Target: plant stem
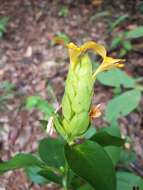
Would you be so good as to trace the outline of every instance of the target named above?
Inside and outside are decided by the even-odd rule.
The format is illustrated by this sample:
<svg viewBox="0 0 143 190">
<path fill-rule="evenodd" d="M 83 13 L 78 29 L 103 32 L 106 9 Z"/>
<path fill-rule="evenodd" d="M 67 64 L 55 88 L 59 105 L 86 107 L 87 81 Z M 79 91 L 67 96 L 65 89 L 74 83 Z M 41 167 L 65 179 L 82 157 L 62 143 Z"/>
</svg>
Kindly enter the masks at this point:
<svg viewBox="0 0 143 190">
<path fill-rule="evenodd" d="M 67 162 L 65 165 L 65 169 L 62 185 L 63 183 L 63 186 L 64 190 L 68 190 L 68 180 L 69 168 Z"/>
</svg>

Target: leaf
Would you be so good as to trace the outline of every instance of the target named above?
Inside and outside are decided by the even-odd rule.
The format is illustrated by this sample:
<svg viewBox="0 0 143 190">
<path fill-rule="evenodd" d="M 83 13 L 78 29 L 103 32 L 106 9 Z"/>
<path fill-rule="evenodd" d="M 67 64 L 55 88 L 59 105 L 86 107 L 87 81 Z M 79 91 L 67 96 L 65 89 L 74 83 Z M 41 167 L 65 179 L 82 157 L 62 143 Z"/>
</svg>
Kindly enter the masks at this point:
<svg viewBox="0 0 143 190">
<path fill-rule="evenodd" d="M 140 26 L 127 32 L 126 33 L 126 39 L 133 39 L 143 37 L 143 26 Z"/>
<path fill-rule="evenodd" d="M 64 146 L 62 141 L 58 139 L 46 138 L 42 140 L 41 139 L 39 146 L 39 154 L 41 159 L 49 166 L 50 166 L 57 168 L 61 168 L 59 167 L 64 166 L 65 162 L 64 155 Z"/>
<path fill-rule="evenodd" d="M 0 36 L 1 38 L 6 31 L 6 29 L 9 19 L 9 17 L 4 17 L 6 16 L 0 18 Z"/>
<path fill-rule="evenodd" d="M 44 169 L 40 171 L 39 170 L 38 174 L 45 178 L 51 182 L 51 181 L 55 183 L 60 184 L 62 183 L 62 177 L 57 175 L 51 171 L 47 169 Z"/>
<path fill-rule="evenodd" d="M 133 173 L 125 172 L 117 172 L 117 190 L 133 190 L 133 187 L 139 187 L 140 190 L 142 190 L 143 188 L 143 179 L 142 179 L 138 176 L 134 175 Z"/>
<path fill-rule="evenodd" d="M 59 16 L 63 17 L 67 17 L 69 13 L 69 11 L 67 7 L 62 7 L 58 13 Z"/>
<path fill-rule="evenodd" d="M 54 111 L 53 107 L 49 105 L 47 101 L 42 99 L 40 96 L 31 96 L 27 98 L 26 103 L 26 108 L 29 109 L 35 108 L 49 116 L 52 116 L 54 112 Z"/>
<path fill-rule="evenodd" d="M 85 137 L 83 138 L 90 139 L 94 134 L 95 136 L 96 130 L 96 128 L 95 127 L 91 125 L 87 131 L 86 130 L 86 134 L 85 132 L 83 136 Z"/>
<path fill-rule="evenodd" d="M 105 117 L 106 121 L 110 122 L 115 120 L 123 116 L 125 116 L 127 115 L 137 107 L 141 98 L 141 92 L 139 90 L 133 89 L 135 90 L 131 90 L 124 93 L 118 96 L 117 96 L 108 102 L 105 112 Z"/>
<path fill-rule="evenodd" d="M 100 73 L 97 77 L 98 81 L 103 84 L 108 86 L 115 87 L 120 87 L 122 85 L 126 88 L 134 88 L 136 84 L 136 83 L 135 79 L 134 79 L 129 76 L 124 72 L 118 69 L 112 69 L 114 70 L 110 70 L 106 72 Z"/>
<path fill-rule="evenodd" d="M 129 51 L 133 49 L 133 47 L 130 41 L 126 40 L 123 41 L 123 46 L 125 49 L 125 50 Z"/>
<path fill-rule="evenodd" d="M 53 38 L 51 42 L 52 45 L 59 44 L 68 44 L 70 41 L 70 39 L 68 35 L 62 32 L 57 32 L 55 36 Z"/>
<path fill-rule="evenodd" d="M 137 5 L 137 9 L 142 15 L 143 13 L 143 3 L 140 2 L 138 6 Z"/>
<path fill-rule="evenodd" d="M 114 166 L 119 162 L 120 156 L 122 149 L 122 147 L 112 146 L 107 146 L 103 148 L 105 149 L 105 150 L 111 159 L 113 163 Z M 109 127 L 104 128 L 101 130 L 109 133 L 107 134 L 109 134 L 116 137 L 120 138 L 121 136 L 120 131 L 116 124 L 111 124 L 111 126 Z"/>
<path fill-rule="evenodd" d="M 107 154 L 102 147 L 98 144 L 94 142 L 87 140 L 85 143 L 71 147 L 67 145 L 66 147 L 65 145 L 65 155 L 68 163 L 70 167 L 74 172 L 85 180 L 97 190 L 105 189 L 108 190 L 116 190 L 116 182 L 114 168 L 111 160 L 108 156 Z"/>
<path fill-rule="evenodd" d="M 25 154 L 21 153 L 19 154 L 18 154 L 12 158 L 8 161 L 1 163 L 0 164 L 0 174 L 1 174 L 10 170 L 12 170 L 22 168 L 26 168 L 32 166 L 42 166 L 43 164 L 42 162 L 32 155 L 30 154 Z"/>
<path fill-rule="evenodd" d="M 117 36 L 114 38 L 113 39 L 111 42 L 111 49 L 117 48 L 120 44 L 121 45 L 123 40 L 122 37 L 118 36 Z"/>
<path fill-rule="evenodd" d="M 136 160 L 137 157 L 135 152 L 132 150 L 122 150 L 120 156 L 120 163 L 126 165 L 128 165 Z"/>
<path fill-rule="evenodd" d="M 86 184 L 84 185 L 77 189 L 80 190 L 94 190 L 90 185 Z"/>
<path fill-rule="evenodd" d="M 122 15 L 120 16 L 113 22 L 112 22 L 110 30 L 112 31 L 112 30 L 120 24 L 122 24 L 120 23 L 124 21 L 130 16 L 126 15 Z"/>
<path fill-rule="evenodd" d="M 8 81 L 3 81 L 5 82 L 1 82 L 0 85 L 0 91 L 1 89 L 5 91 L 10 91 L 14 89 L 15 87 L 15 85 Z"/>
<path fill-rule="evenodd" d="M 125 142 L 125 140 L 118 137 L 112 135 L 105 131 L 99 131 L 101 132 L 97 132 L 90 140 L 95 141 L 102 146 L 110 146 L 108 145 L 117 146 L 122 146 Z"/>
<path fill-rule="evenodd" d="M 41 168 L 37 166 L 33 166 L 35 167 L 29 167 L 25 170 L 28 177 L 28 179 L 29 177 L 31 181 L 38 184 L 46 184 L 50 182 L 46 179 L 46 178 L 41 176 L 38 172 L 42 171 L 41 170 Z"/>
</svg>

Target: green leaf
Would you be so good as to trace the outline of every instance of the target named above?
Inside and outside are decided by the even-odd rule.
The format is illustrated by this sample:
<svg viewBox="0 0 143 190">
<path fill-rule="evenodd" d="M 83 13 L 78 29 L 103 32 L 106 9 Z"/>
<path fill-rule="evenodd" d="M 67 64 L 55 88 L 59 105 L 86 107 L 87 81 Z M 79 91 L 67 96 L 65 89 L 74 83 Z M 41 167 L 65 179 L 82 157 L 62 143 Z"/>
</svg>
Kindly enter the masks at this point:
<svg viewBox="0 0 143 190">
<path fill-rule="evenodd" d="M 42 140 L 41 139 L 39 146 L 39 154 L 41 159 L 49 166 L 50 166 L 57 168 L 61 168 L 59 167 L 64 166 L 65 162 L 64 155 L 64 146 L 62 141 L 58 139 L 46 138 Z"/>
<path fill-rule="evenodd" d="M 120 24 L 124 21 L 130 16 L 127 15 L 123 15 L 119 16 L 114 22 L 112 22 L 110 29 L 111 31 Z"/>
<path fill-rule="evenodd" d="M 122 150 L 120 156 L 120 163 L 126 165 L 128 165 L 136 160 L 137 157 L 135 152 L 132 150 Z"/>
<path fill-rule="evenodd" d="M 96 128 L 95 127 L 91 125 L 87 131 L 86 130 L 86 134 L 85 132 L 83 136 L 85 137 L 83 138 L 90 139 L 94 134 L 95 136 L 96 130 Z"/>
<path fill-rule="evenodd" d="M 118 69 L 112 69 L 114 70 L 110 70 L 106 72 L 100 73 L 97 77 L 98 81 L 103 84 L 108 86 L 115 87 L 120 87 L 122 85 L 126 88 L 133 88 L 135 87 L 136 81 L 134 79 L 129 76 L 124 72 Z"/>
<path fill-rule="evenodd" d="M 41 98 L 38 96 L 31 96 L 27 98 L 26 103 L 26 107 L 27 109 L 31 109 L 37 106 L 37 105 Z"/>
<path fill-rule="evenodd" d="M 143 179 L 142 179 L 138 176 L 134 175 L 133 173 L 125 172 L 117 172 L 117 190 L 133 190 L 133 187 L 139 187 L 140 190 L 142 190 L 143 188 Z"/>
<path fill-rule="evenodd" d="M 62 183 L 62 177 L 57 175 L 51 171 L 47 169 L 44 169 L 40 171 L 39 170 L 38 174 L 45 178 L 51 182 L 51 181 L 55 183 L 60 184 Z"/>
<path fill-rule="evenodd" d="M 63 17 L 67 17 L 69 13 L 69 11 L 67 7 L 62 7 L 58 13 L 59 16 Z"/>
<path fill-rule="evenodd" d="M 5 91 L 10 91 L 14 89 L 15 87 L 15 85 L 8 81 L 3 81 L 5 82 L 1 82 L 0 85 L 0 89 L 4 90 Z"/>
<path fill-rule="evenodd" d="M 108 102 L 105 112 L 105 117 L 106 121 L 110 122 L 115 120 L 123 116 L 125 116 L 127 115 L 137 107 L 141 98 L 141 93 L 140 91 L 135 89 L 136 90 L 131 90 L 124 93 L 118 96 L 117 96 Z"/>
<path fill-rule="evenodd" d="M 35 108 L 49 116 L 53 115 L 54 111 L 53 107 L 49 105 L 47 101 L 42 99 L 40 96 L 31 96 L 27 98 L 26 103 L 26 108 L 29 109 Z"/>
<path fill-rule="evenodd" d="M 137 7 L 137 9 L 142 15 L 143 13 L 143 3 L 140 2 Z"/>
<path fill-rule="evenodd" d="M 143 26 L 140 26 L 127 32 L 126 33 L 126 38 L 129 39 L 133 39 L 143 37 Z"/>
<path fill-rule="evenodd" d="M 4 36 L 3 35 L 6 31 L 6 29 L 9 19 L 8 17 L 1 17 L 0 20 L 0 37 Z"/>
<path fill-rule="evenodd" d="M 28 177 L 28 179 L 29 177 L 31 181 L 38 184 L 45 184 L 49 183 L 49 179 L 48 181 L 45 177 L 42 177 L 38 172 L 42 171 L 41 170 L 41 168 L 37 166 L 33 166 L 35 167 L 28 167 L 25 171 Z"/>
<path fill-rule="evenodd" d="M 90 185 L 86 184 L 84 185 L 77 189 L 80 190 L 94 190 Z"/>
<path fill-rule="evenodd" d="M 116 146 L 122 146 L 125 142 L 125 140 L 118 137 L 112 135 L 105 131 L 100 131 L 96 133 L 90 140 L 95 141 L 102 146 L 111 146 L 109 145 Z"/>
<path fill-rule="evenodd" d="M 114 168 L 111 160 L 108 156 L 106 152 L 104 151 L 103 147 L 96 143 L 88 140 L 85 143 L 71 147 L 67 145 L 66 147 L 65 145 L 65 155 L 68 163 L 70 167 L 74 172 L 85 180 L 97 190 L 105 189 L 108 190 L 116 190 L 116 181 Z"/>
<path fill-rule="evenodd" d="M 118 36 L 117 36 L 114 38 L 113 39 L 111 42 L 111 49 L 117 48 L 120 44 L 121 45 L 123 40 L 122 37 Z"/>
<path fill-rule="evenodd" d="M 68 44 L 70 41 L 70 39 L 68 35 L 63 32 L 57 32 L 54 38 L 53 39 L 52 43 L 51 41 L 52 45 L 53 45 L 57 43 L 56 41 L 61 40 L 65 43 L 63 44 Z"/>
<path fill-rule="evenodd" d="M 122 149 L 122 147 L 112 146 L 114 145 L 110 146 L 112 145 L 104 147 L 105 150 L 111 159 L 113 163 L 113 165 L 115 165 L 119 162 L 120 156 Z M 117 124 L 113 124 L 109 127 L 104 128 L 101 130 L 109 133 L 107 134 L 109 134 L 116 137 L 120 138 L 121 136 L 119 128 L 115 125 Z"/>
<path fill-rule="evenodd" d="M 123 44 L 123 48 L 124 46 L 125 50 L 130 51 L 132 48 L 133 50 L 133 47 L 130 41 L 124 40 Z"/>
<path fill-rule="evenodd" d="M 22 168 L 26 168 L 32 166 L 42 166 L 43 164 L 42 162 L 32 155 L 30 154 L 26 154 L 20 153 L 22 154 L 18 154 L 12 158 L 8 161 L 1 163 L 0 164 L 0 174 L 1 174 L 10 170 L 12 170 Z"/>
</svg>

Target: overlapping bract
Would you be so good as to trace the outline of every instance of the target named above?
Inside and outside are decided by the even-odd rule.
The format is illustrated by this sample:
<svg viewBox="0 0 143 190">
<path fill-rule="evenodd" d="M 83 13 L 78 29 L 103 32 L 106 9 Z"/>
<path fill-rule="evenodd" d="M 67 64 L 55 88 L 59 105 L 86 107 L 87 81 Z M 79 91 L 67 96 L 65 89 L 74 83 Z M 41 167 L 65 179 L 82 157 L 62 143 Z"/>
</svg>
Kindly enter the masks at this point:
<svg viewBox="0 0 143 190">
<path fill-rule="evenodd" d="M 65 91 L 62 102 L 62 113 L 63 115 L 61 123 L 64 132 L 69 140 L 70 141 L 72 141 L 77 137 L 84 133 L 88 128 L 90 121 L 90 111 L 93 92 L 93 87 L 96 77 L 97 74 L 103 71 L 108 70 L 112 68 L 118 67 L 122 67 L 124 65 L 120 63 L 124 60 L 118 59 L 114 59 L 110 57 L 107 56 L 106 50 L 103 46 L 96 43 L 97 42 L 90 41 L 79 47 L 72 43 L 70 43 L 66 46 L 69 48 L 70 64 L 69 70 L 67 78 L 65 87 Z M 93 71 L 92 64 L 89 57 L 88 58 L 87 50 L 91 50 L 90 49 L 95 53 L 99 54 L 102 58 L 103 60 L 101 64 L 97 69 L 94 73 Z"/>
<path fill-rule="evenodd" d="M 68 131 L 70 138 L 81 135 L 88 127 L 90 120 L 89 116 L 89 112 L 93 91 L 93 87 L 94 81 L 92 77 L 92 65 L 89 58 L 87 54 L 80 59 L 80 63 L 78 63 L 74 69 L 70 68 L 68 74 L 66 83 L 64 96 L 62 102 L 62 109 L 64 118 L 63 121 L 63 125 L 66 131 Z"/>
</svg>

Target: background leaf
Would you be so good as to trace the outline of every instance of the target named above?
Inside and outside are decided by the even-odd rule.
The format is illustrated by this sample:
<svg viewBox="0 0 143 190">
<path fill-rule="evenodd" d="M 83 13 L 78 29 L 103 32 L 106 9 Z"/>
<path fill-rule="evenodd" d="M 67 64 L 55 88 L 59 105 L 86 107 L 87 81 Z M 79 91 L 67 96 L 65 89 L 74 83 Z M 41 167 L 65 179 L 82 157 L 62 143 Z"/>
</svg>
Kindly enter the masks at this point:
<svg viewBox="0 0 143 190">
<path fill-rule="evenodd" d="M 137 107 L 141 98 L 141 93 L 140 91 L 135 89 L 136 90 L 131 90 L 124 93 L 118 96 L 117 96 L 108 102 L 105 112 L 105 117 L 106 121 L 110 122 L 115 120 L 121 117 L 121 116 L 125 116 L 127 115 Z"/>
<path fill-rule="evenodd" d="M 139 187 L 140 190 L 142 190 L 143 188 L 143 179 L 142 179 L 138 176 L 134 175 L 133 173 L 125 172 L 117 172 L 117 190 L 133 190 L 133 187 Z"/>
<path fill-rule="evenodd" d="M 124 72 L 118 69 L 112 69 L 114 70 L 110 70 L 106 72 L 100 73 L 97 77 L 98 81 L 103 84 L 107 86 L 116 87 L 120 87 L 122 85 L 127 88 L 134 88 L 136 83 L 135 79 L 134 79 L 129 76 Z"/>
<path fill-rule="evenodd" d="M 127 15 L 123 15 L 119 16 L 114 22 L 113 21 L 110 27 L 110 29 L 111 31 L 120 24 L 124 21 L 130 16 Z"/>
<path fill-rule="evenodd" d="M 37 109 L 45 114 L 49 116 L 53 115 L 54 110 L 52 106 L 50 106 L 46 100 L 44 100 L 39 96 L 31 96 L 27 98 L 26 103 L 26 108 L 29 109 L 33 109 L 33 108 Z"/>
<path fill-rule="evenodd" d="M 130 31 L 126 32 L 126 38 L 128 39 L 132 39 L 136 38 L 143 37 L 143 26 L 140 26 Z"/>
<path fill-rule="evenodd" d="M 12 158 L 8 161 L 1 163 L 0 164 L 0 173 L 3 173 L 8 171 L 11 170 L 22 168 L 26 168 L 32 166 L 40 166 L 44 164 L 34 156 L 30 154 L 26 154 L 20 153 L 22 154 L 18 154 Z"/>
<path fill-rule="evenodd" d="M 114 170 L 112 162 L 105 151 L 104 150 L 100 145 L 94 142 L 88 140 L 84 143 L 73 147 L 66 146 L 65 149 L 65 155 L 69 165 L 72 170 L 78 175 L 84 179 L 90 184 L 97 190 L 105 189 L 108 190 L 116 190 L 116 182 Z"/>
<path fill-rule="evenodd" d="M 120 157 L 120 163 L 123 165 L 128 165 L 135 161 L 137 158 L 136 153 L 132 150 L 128 149 L 130 150 L 126 149 L 128 150 L 124 149 L 126 150 L 123 149 L 121 152 Z"/>
</svg>

